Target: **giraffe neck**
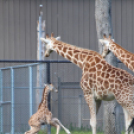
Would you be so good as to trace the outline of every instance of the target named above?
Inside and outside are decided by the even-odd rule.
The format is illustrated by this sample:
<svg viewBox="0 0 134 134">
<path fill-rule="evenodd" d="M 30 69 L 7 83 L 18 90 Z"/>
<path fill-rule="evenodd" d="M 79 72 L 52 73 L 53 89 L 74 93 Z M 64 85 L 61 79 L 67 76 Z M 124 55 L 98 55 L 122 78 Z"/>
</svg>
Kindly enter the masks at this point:
<svg viewBox="0 0 134 134">
<path fill-rule="evenodd" d="M 48 108 L 48 98 L 49 92 L 45 92 L 44 97 L 44 101 L 43 99 L 42 105 L 46 108 Z"/>
<path fill-rule="evenodd" d="M 123 63 L 131 70 L 134 72 L 134 54 L 133 54 L 130 52 L 126 50 L 119 45 L 115 43 L 114 44 L 110 44 L 109 48 L 110 50 L 111 51 L 112 51 L 117 58 Z"/>
<path fill-rule="evenodd" d="M 48 91 L 44 89 L 44 90 L 41 102 L 39 105 L 38 109 L 41 108 L 47 108 L 48 110 L 48 98 L 49 92 Z"/>
<path fill-rule="evenodd" d="M 84 64 L 88 59 L 88 61 L 95 55 L 97 55 L 95 51 L 85 49 L 73 46 L 74 45 L 67 44 L 63 42 L 59 41 L 57 41 L 57 42 L 52 45 L 54 45 L 53 47 L 56 52 L 63 57 L 69 60 L 73 63 L 80 67 L 82 70 L 83 68 Z"/>
</svg>

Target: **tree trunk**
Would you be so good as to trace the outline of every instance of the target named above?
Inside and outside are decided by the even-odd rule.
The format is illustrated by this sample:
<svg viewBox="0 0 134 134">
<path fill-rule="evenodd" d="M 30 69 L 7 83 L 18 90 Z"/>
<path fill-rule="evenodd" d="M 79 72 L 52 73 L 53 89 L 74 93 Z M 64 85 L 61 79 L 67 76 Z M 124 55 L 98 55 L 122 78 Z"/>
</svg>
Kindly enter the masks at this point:
<svg viewBox="0 0 134 134">
<path fill-rule="evenodd" d="M 108 37 L 110 33 L 113 38 L 112 24 L 111 19 L 112 21 L 111 14 L 111 0 L 96 0 L 95 3 L 95 11 L 96 27 L 98 39 L 99 52 L 101 55 L 103 49 L 101 44 L 99 43 L 99 39 L 102 39 L 104 34 Z M 116 112 L 118 108 L 116 110 L 117 103 L 116 101 L 113 101 L 109 102 L 104 102 L 104 133 L 107 134 L 121 134 L 120 130 L 116 126 Z M 112 52 L 110 52 L 106 57 L 106 61 L 110 64 L 116 67 L 117 67 L 117 60 L 115 56 L 114 56 Z"/>
</svg>

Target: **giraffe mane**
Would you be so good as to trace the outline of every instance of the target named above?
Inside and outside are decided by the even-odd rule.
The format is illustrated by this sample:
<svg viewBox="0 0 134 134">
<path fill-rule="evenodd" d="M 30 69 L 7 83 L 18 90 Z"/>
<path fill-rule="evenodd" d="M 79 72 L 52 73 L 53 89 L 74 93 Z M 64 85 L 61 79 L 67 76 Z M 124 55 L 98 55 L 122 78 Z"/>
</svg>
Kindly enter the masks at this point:
<svg viewBox="0 0 134 134">
<path fill-rule="evenodd" d="M 63 45 L 63 43 L 65 48 L 67 46 L 73 48 L 75 50 L 82 51 L 82 53 L 90 54 L 89 53 L 89 51 L 93 51 L 91 50 L 86 49 L 76 46 L 63 42 L 59 40 L 56 40 L 56 38 L 54 38 L 54 33 L 52 31 L 51 36 L 50 38 L 48 34 L 47 33 L 47 38 L 51 39 L 53 42 L 54 43 L 59 45 Z M 95 52 L 95 51 L 94 50 L 94 52 Z M 97 53 L 97 52 L 96 51 L 96 53 Z M 98 54 L 99 54 L 99 53 L 98 52 Z M 101 55 L 100 54 L 100 56 L 101 56 Z"/>
<path fill-rule="evenodd" d="M 97 54 L 98 56 L 98 53 L 100 57 L 102 57 L 98 52 L 94 51 L 84 48 L 83 48 L 76 46 L 63 42 L 59 40 L 57 40 L 53 37 L 51 37 L 51 39 L 53 42 L 54 43 L 60 45 L 64 45 L 64 47 L 68 47 L 73 48 L 73 49 L 86 54 L 90 54 L 91 51 L 95 53 L 93 54 Z"/>
</svg>

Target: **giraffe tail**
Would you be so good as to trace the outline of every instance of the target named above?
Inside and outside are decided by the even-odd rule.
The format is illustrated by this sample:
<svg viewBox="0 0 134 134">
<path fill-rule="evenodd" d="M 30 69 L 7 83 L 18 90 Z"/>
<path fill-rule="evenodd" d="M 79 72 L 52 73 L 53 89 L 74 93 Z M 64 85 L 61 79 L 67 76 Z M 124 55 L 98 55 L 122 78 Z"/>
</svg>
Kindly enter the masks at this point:
<svg viewBox="0 0 134 134">
<path fill-rule="evenodd" d="M 132 131 L 134 127 L 134 118 L 133 118 L 131 123 L 128 128 L 128 132 L 130 133 Z"/>
</svg>

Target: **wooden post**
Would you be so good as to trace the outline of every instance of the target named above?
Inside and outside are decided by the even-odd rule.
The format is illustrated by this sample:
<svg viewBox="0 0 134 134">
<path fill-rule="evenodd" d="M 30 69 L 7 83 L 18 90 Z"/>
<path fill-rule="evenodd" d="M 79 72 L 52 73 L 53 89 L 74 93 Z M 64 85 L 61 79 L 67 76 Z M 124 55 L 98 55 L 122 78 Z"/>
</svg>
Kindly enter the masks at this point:
<svg viewBox="0 0 134 134">
<path fill-rule="evenodd" d="M 99 41 L 99 39 L 102 39 L 105 33 L 108 38 L 109 34 L 111 34 L 113 38 L 112 24 L 111 12 L 111 0 L 96 0 L 95 3 L 95 11 L 96 27 L 98 39 L 99 51 L 99 53 L 102 53 L 102 46 Z M 113 101 L 109 102 L 105 102 L 104 105 L 104 128 L 105 134 L 117 134 L 118 131 L 118 134 L 121 134 L 120 130 L 117 131 L 118 128 L 116 128 L 116 110 L 117 102 L 116 101 Z M 112 52 L 111 52 L 107 55 L 106 60 L 107 62 L 112 65 L 116 67 L 117 65 L 117 60 L 115 56 L 114 56 Z"/>
</svg>

